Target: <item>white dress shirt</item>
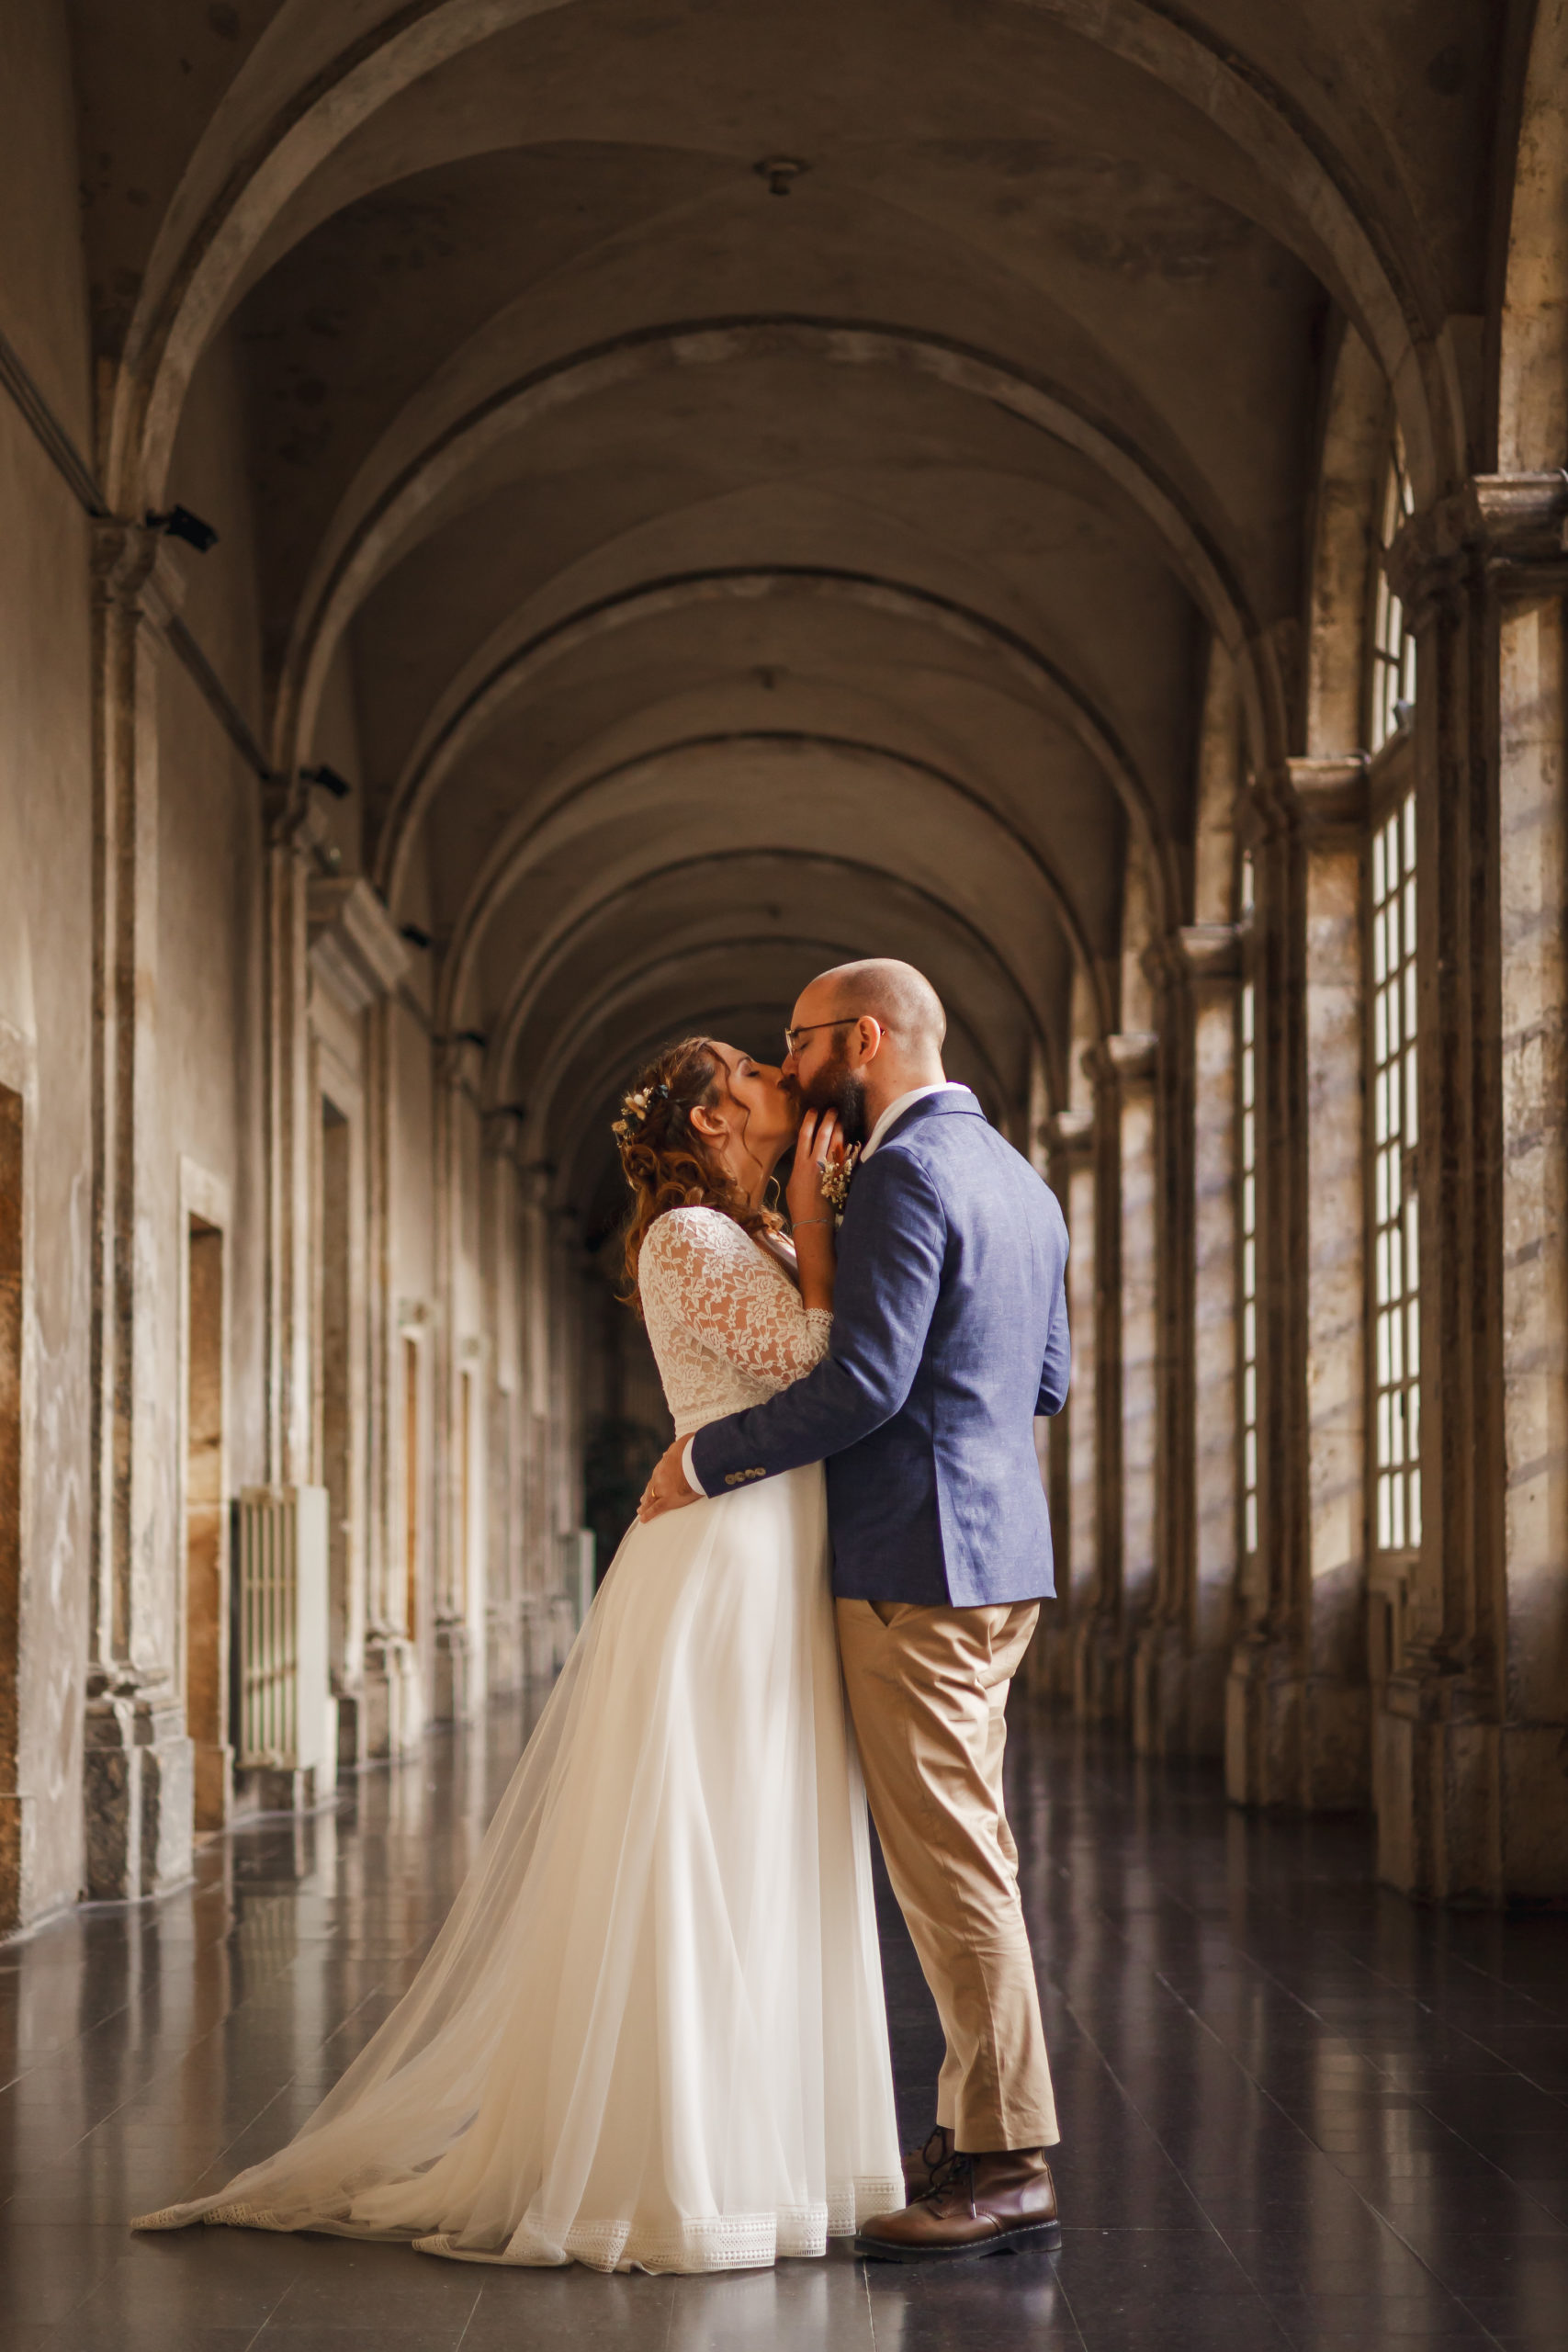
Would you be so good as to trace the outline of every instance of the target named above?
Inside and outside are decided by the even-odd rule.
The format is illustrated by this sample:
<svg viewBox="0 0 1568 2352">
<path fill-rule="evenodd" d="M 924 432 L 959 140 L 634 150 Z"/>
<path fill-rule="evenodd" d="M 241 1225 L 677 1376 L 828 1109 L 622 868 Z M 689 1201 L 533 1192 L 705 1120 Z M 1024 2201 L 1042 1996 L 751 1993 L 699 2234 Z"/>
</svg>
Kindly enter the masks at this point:
<svg viewBox="0 0 1568 2352">
<path fill-rule="evenodd" d="M 968 1091 L 960 1082 L 943 1080 L 908 1091 L 887 1105 L 875 1123 L 859 1155 L 861 1163 L 870 1158 L 884 1140 L 894 1123 L 917 1102 L 944 1091 Z M 706 1499 L 705 1491 L 695 1474 L 693 1456 L 695 1431 L 686 1442 L 681 1460 L 686 1484 L 698 1495 Z"/>
</svg>

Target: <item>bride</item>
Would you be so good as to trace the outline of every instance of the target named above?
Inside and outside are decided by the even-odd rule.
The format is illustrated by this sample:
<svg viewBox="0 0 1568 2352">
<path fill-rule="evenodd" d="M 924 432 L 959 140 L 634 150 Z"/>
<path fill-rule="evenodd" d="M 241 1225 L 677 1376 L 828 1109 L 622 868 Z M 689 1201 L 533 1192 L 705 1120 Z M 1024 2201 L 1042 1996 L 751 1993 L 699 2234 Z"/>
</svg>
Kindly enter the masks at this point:
<svg viewBox="0 0 1568 2352">
<path fill-rule="evenodd" d="M 409 1992 L 295 2140 L 212 2197 L 141 2218 L 140 2229 L 208 2222 L 411 2240 L 418 2250 L 471 2261 L 697 2273 L 825 2253 L 828 2237 L 905 2204 L 873 1904 L 865 1807 L 842 1694 L 830 1599 L 823 1474 L 818 1464 L 633 1527 L 619 1550 L 488 1833 L 475 1869 Z M 700 1037 L 660 1054 L 626 1101 L 615 1132 L 633 1199 L 626 1260 L 681 1435 L 800 1378 L 826 1351 L 833 1280 L 833 1230 L 819 1169 L 837 1144 L 832 1114 L 807 1114 L 788 1192 L 795 1246 L 763 1204 L 764 1185 L 797 1133 L 798 1107 L 775 1069 Z"/>
</svg>

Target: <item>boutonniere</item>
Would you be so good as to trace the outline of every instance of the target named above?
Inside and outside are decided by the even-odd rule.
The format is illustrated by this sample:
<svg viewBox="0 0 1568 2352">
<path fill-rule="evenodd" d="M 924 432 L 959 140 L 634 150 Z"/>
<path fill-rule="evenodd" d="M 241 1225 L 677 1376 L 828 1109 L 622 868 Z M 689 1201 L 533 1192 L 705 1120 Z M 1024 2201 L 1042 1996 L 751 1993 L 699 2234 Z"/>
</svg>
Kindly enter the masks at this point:
<svg viewBox="0 0 1568 2352">
<path fill-rule="evenodd" d="M 822 1198 L 833 1213 L 836 1226 L 841 1223 L 849 1191 L 860 1153 L 860 1148 L 857 1144 L 842 1154 L 840 1158 L 824 1168 L 821 1177 L 820 1187 Z"/>
</svg>

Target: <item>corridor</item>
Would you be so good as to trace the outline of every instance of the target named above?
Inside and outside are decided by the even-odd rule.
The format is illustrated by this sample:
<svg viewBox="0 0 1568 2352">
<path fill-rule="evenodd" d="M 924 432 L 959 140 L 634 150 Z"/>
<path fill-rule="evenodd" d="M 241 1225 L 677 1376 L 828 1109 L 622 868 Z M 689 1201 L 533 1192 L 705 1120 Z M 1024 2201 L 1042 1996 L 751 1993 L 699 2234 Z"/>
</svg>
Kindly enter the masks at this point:
<svg viewBox="0 0 1568 2352">
<path fill-rule="evenodd" d="M 8 2352 L 1382 2352 L 1404 2341 L 1559 2352 L 1568 2299 L 1568 1921 L 1418 1910 L 1374 1883 L 1366 1822 L 1250 1818 L 1226 1808 L 1213 1767 L 1151 1770 L 1113 1741 L 1017 1704 L 1010 1795 L 1063 2109 L 1063 2252 L 915 2271 L 830 2259 L 704 2279 L 476 2270 L 394 2248 L 212 2230 L 132 2241 L 123 2220 L 269 2151 L 309 2112 L 398 1994 L 441 1917 L 526 1731 L 526 1703 L 498 1705 L 485 1727 L 443 1732 L 421 1759 L 356 1778 L 335 1813 L 256 1823 L 202 1846 L 196 1885 L 157 1907 L 95 1906 L 44 1928 L 0 1956 L 0 2338 Z M 884 1903 L 884 1945 L 904 2127 L 921 2132 L 937 2057 L 934 2021 L 896 1911 Z"/>
<path fill-rule="evenodd" d="M 1152 2352 L 1446 2341 L 1540 2346 L 1568 2326 L 1568 0 L 0 0 L 0 1998 L 16 2062 L 1 2077 L 0 2351 L 420 2344 L 1073 2345 Z M 868 956 L 918 965 L 944 1007 L 943 1069 L 1062 1204 L 1073 1374 L 1063 1411 L 1034 1422 L 1055 1585 L 1016 1690 L 1016 1792 L 1064 2113 L 1065 2252 L 916 2279 L 832 2262 L 701 2284 L 470 2273 L 390 2252 L 224 2237 L 130 2245 L 123 2221 L 285 2137 L 404 1983 L 674 1427 L 625 1282 L 627 1176 L 612 1125 L 652 1055 L 694 1036 L 774 1063 L 813 975 Z M 931 2023 L 888 1921 L 901 2066 L 916 2130 Z M 1021 1406 L 1014 1493 L 1038 1511 Z"/>
</svg>

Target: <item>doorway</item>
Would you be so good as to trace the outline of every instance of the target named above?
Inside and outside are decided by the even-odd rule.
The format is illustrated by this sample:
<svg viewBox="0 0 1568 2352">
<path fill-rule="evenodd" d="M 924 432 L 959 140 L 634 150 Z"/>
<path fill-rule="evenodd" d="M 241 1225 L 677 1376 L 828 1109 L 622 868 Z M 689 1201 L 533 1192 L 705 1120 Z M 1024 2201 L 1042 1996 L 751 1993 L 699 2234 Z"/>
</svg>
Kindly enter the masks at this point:
<svg viewBox="0 0 1568 2352">
<path fill-rule="evenodd" d="M 229 1738 L 229 1545 L 224 1476 L 223 1382 L 223 1234 L 219 1227 L 193 1214 L 187 1220 L 186 1457 L 186 1731 L 194 1746 L 194 1821 L 197 1830 L 222 1829 L 231 1811 L 232 1750 Z"/>
</svg>

